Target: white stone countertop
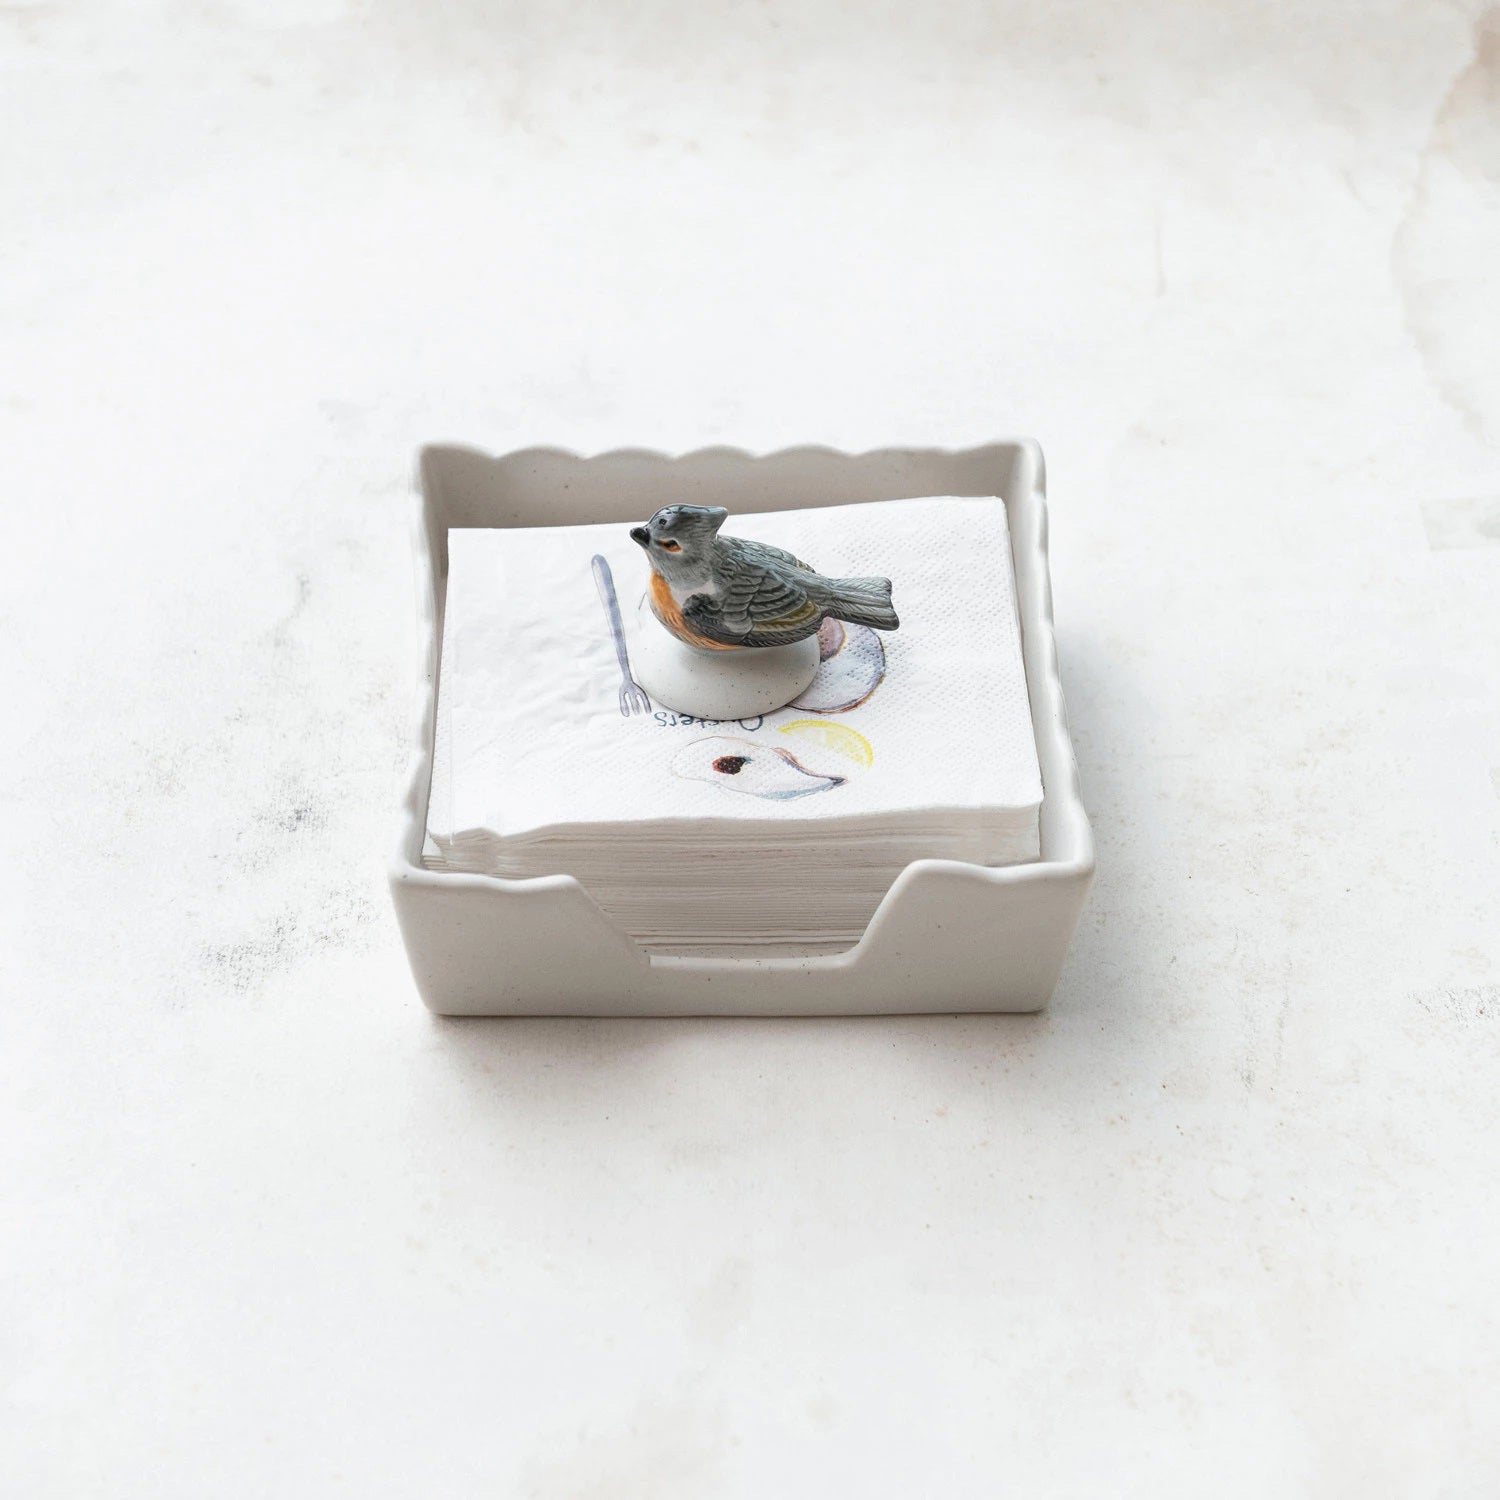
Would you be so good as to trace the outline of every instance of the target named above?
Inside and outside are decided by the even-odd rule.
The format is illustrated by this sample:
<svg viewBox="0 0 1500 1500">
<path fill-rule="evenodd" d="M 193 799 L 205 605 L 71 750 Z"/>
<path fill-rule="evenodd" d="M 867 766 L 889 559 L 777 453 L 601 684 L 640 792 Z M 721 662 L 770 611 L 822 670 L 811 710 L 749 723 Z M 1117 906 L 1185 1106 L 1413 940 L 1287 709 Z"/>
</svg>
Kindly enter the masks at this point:
<svg viewBox="0 0 1500 1500">
<path fill-rule="evenodd" d="M 19 1497 L 829 1497 L 1475 1497 L 1500 1489 L 1500 1147 L 1500 11 L 1459 3 L 706 4 L 328 0 L 22 1 L 0 7 L 0 429 L 8 476 L 0 570 L 5 736 L 0 1131 L 0 1492 Z M 416 709 L 417 642 L 409 469 L 422 441 L 606 447 L 966 445 L 1025 433 L 1048 452 L 1059 644 L 1100 873 L 1052 1010 L 1043 1017 L 844 1022 L 458 1023 L 430 1019 L 415 996 L 383 884 Z"/>
</svg>

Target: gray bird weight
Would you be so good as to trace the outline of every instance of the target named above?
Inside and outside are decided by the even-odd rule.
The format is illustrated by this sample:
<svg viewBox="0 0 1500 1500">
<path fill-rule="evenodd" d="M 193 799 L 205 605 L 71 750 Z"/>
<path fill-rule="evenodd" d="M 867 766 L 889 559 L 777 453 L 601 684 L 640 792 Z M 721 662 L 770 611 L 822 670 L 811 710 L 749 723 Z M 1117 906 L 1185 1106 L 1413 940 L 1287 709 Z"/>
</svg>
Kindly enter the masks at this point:
<svg viewBox="0 0 1500 1500">
<path fill-rule="evenodd" d="M 644 549 L 651 566 L 650 607 L 659 622 L 680 641 L 703 652 L 786 646 L 814 635 L 826 617 L 892 632 L 900 626 L 891 602 L 891 580 L 884 578 L 826 578 L 783 548 L 719 533 L 729 513 L 722 507 L 675 505 L 658 510 L 646 524 L 632 528 L 629 535 Z"/>
</svg>

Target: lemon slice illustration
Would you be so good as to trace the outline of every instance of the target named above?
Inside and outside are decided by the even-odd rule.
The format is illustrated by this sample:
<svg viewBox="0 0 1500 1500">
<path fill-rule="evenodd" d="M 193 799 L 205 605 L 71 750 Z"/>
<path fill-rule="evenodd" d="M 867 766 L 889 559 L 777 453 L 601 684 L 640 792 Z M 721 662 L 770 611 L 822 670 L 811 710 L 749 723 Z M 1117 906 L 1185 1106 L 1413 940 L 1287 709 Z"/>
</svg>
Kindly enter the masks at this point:
<svg viewBox="0 0 1500 1500">
<path fill-rule="evenodd" d="M 873 748 L 865 737 L 855 730 L 845 725 L 827 720 L 799 719 L 780 726 L 780 733 L 806 738 L 864 767 L 872 766 L 874 757 Z"/>
</svg>

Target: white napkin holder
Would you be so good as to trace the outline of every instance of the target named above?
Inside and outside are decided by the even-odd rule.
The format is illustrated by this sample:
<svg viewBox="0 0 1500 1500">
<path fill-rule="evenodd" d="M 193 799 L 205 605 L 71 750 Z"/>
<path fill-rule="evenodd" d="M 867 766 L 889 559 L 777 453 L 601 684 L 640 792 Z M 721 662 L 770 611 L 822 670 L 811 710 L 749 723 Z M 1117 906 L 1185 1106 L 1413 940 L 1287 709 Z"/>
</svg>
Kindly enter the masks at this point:
<svg viewBox="0 0 1500 1500">
<path fill-rule="evenodd" d="M 390 875 L 394 904 L 419 993 L 432 1011 L 446 1015 L 811 1015 L 1037 1011 L 1048 1004 L 1092 877 L 1095 851 L 1066 726 L 1053 631 L 1042 454 L 1036 443 L 1022 440 L 963 451 L 890 449 L 853 456 L 810 447 L 758 457 L 723 448 L 676 457 L 629 449 L 585 458 L 554 449 L 529 449 L 498 457 L 455 445 L 424 448 L 418 467 L 423 643 L 420 732 Z M 670 503 L 717 504 L 742 513 L 935 495 L 999 496 L 1007 506 L 1028 691 L 1043 781 L 1040 861 L 992 868 L 944 860 L 915 861 L 896 879 L 857 945 L 842 953 L 801 956 L 687 957 L 648 954 L 607 918 L 576 880 L 565 874 L 524 881 L 426 870 L 421 864 L 431 774 L 450 528 L 632 523 Z"/>
</svg>

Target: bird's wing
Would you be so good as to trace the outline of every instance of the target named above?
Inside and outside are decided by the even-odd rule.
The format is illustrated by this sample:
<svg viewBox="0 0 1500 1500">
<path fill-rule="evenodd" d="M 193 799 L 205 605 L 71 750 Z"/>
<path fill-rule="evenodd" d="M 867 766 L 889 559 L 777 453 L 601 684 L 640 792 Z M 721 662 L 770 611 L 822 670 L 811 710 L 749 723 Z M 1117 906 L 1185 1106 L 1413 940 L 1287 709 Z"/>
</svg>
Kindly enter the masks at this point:
<svg viewBox="0 0 1500 1500">
<path fill-rule="evenodd" d="M 761 561 L 774 560 L 804 571 L 813 570 L 788 550 L 763 542 L 746 543 L 745 539 L 720 537 L 719 542 L 735 560 L 753 564 L 758 556 Z"/>
<path fill-rule="evenodd" d="M 795 572 L 785 567 L 763 566 L 735 557 L 720 568 L 720 592 L 716 598 L 696 595 L 683 607 L 684 617 L 711 639 L 730 645 L 765 646 L 785 644 L 813 634 L 822 618 L 822 611 L 798 582 Z"/>
</svg>

